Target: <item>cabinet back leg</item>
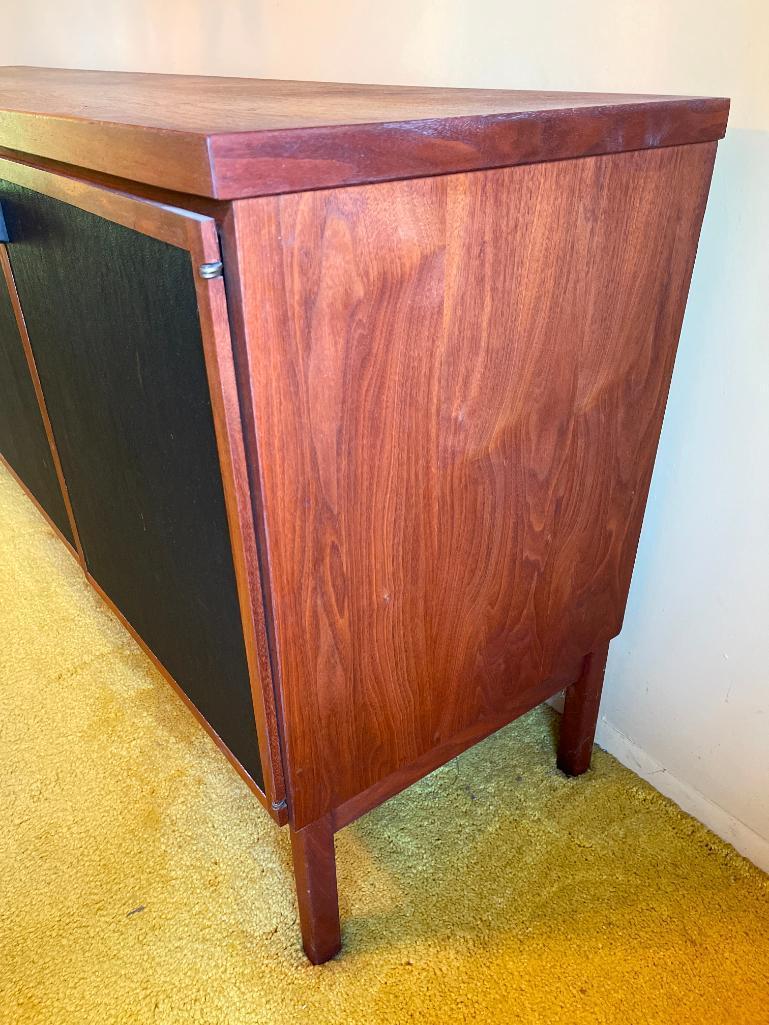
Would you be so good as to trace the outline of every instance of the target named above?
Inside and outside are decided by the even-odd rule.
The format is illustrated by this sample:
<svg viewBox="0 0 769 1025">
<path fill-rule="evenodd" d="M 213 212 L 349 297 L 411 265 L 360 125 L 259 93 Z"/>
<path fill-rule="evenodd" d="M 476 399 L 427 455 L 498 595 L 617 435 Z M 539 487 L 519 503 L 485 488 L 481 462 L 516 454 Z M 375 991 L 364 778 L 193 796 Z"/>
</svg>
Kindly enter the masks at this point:
<svg viewBox="0 0 769 1025">
<path fill-rule="evenodd" d="M 566 690 L 564 712 L 562 717 L 557 755 L 557 765 L 566 775 L 577 776 L 585 772 L 590 764 L 609 645 L 608 641 L 586 656 L 579 679 Z"/>
<path fill-rule="evenodd" d="M 307 957 L 314 964 L 321 964 L 329 960 L 341 949 L 341 938 L 338 902 L 334 837 L 330 816 L 326 816 L 299 830 L 290 829 L 293 860 L 300 923 L 304 949 Z"/>
</svg>

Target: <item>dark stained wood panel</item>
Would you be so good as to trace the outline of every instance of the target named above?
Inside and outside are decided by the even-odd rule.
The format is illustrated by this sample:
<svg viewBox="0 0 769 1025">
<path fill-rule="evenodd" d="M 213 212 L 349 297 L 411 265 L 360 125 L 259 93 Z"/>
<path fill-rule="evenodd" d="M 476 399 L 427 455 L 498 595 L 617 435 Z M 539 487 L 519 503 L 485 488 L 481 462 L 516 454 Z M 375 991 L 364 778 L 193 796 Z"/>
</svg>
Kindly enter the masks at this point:
<svg viewBox="0 0 769 1025">
<path fill-rule="evenodd" d="M 4 275 L 0 272 L 0 452 L 61 533 L 74 548 L 75 543 L 34 387 Z"/>
<path fill-rule="evenodd" d="M 11 236 L 10 257 L 71 498 L 88 571 L 216 731 L 260 788 L 264 788 L 208 384 L 189 252 L 29 189 L 4 183 L 1 195 Z"/>
<path fill-rule="evenodd" d="M 180 192 L 225 199 L 445 173 L 605 153 L 716 140 L 724 135 L 729 104 L 726 99 L 616 94 L 441 88 L 304 82 L 15 67 L 0 68 L 0 147 Z"/>
<path fill-rule="evenodd" d="M 292 826 L 301 828 L 385 779 L 395 779 L 436 749 L 451 750 L 455 738 L 482 735 L 484 721 L 498 725 L 541 697 L 543 681 L 575 682 L 585 654 L 602 649 L 621 625 L 716 146 L 707 144 L 243 202 L 235 208 L 255 431 L 261 459 L 261 488 Z"/>
</svg>

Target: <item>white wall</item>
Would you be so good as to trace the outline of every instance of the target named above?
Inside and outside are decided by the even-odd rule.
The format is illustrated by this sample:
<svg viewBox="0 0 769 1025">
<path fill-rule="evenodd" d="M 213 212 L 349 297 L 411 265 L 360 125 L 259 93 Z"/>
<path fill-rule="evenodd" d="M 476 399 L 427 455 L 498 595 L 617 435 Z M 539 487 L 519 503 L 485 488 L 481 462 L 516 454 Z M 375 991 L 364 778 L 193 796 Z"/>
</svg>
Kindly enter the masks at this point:
<svg viewBox="0 0 769 1025">
<path fill-rule="evenodd" d="M 611 649 L 600 740 L 769 870 L 769 590 L 769 6 L 765 0 L 551 0 L 517 4 L 504 0 L 389 0 L 385 3 L 345 0 L 204 3 L 200 0 L 75 0 L 56 6 L 48 0 L 2 0 L 1 63 L 440 85 L 633 91 L 728 95 L 733 99 L 729 136 L 721 145 L 624 630 Z"/>
</svg>

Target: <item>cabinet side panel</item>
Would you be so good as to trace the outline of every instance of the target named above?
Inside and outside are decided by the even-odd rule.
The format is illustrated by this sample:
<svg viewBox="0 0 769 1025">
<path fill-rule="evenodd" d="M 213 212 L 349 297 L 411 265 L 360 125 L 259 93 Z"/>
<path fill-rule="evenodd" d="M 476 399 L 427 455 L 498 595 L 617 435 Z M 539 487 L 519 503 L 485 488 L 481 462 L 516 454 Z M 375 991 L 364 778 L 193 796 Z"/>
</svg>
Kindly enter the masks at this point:
<svg viewBox="0 0 769 1025">
<path fill-rule="evenodd" d="M 298 828 L 483 723 L 502 719 L 543 683 L 576 671 L 582 656 L 620 630 L 715 151 L 714 143 L 251 201 L 238 208 L 243 247 L 254 416 L 258 438 L 292 820 Z"/>
<path fill-rule="evenodd" d="M 53 459 L 5 278 L 0 272 L 0 452 L 65 538 L 74 546 L 75 542 L 54 465 Z"/>
<path fill-rule="evenodd" d="M 264 788 L 201 334 L 190 253 L 27 188 L 5 185 L 2 202 L 13 238 L 11 260 L 32 346 L 68 487 L 89 572 L 260 787 Z"/>
</svg>

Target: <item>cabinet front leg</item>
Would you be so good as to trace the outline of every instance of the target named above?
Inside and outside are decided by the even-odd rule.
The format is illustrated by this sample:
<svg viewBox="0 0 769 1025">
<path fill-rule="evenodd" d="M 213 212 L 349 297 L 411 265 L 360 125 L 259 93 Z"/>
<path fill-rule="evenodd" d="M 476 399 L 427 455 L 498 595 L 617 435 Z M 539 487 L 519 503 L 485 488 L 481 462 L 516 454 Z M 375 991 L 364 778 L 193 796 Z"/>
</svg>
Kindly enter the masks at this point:
<svg viewBox="0 0 769 1025">
<path fill-rule="evenodd" d="M 309 960 L 316 965 L 326 962 L 338 952 L 341 946 L 340 922 L 339 918 L 334 837 L 330 816 L 326 816 L 299 830 L 290 829 L 293 861 L 300 921 L 304 950 Z"/>
<path fill-rule="evenodd" d="M 557 765 L 566 775 L 575 776 L 583 774 L 590 766 L 609 643 L 607 641 L 585 657 L 580 678 L 566 690 L 564 711 L 562 716 L 557 756 Z"/>
</svg>

